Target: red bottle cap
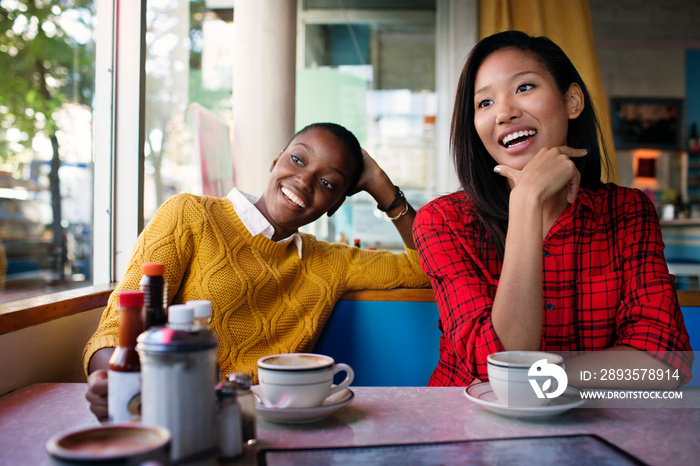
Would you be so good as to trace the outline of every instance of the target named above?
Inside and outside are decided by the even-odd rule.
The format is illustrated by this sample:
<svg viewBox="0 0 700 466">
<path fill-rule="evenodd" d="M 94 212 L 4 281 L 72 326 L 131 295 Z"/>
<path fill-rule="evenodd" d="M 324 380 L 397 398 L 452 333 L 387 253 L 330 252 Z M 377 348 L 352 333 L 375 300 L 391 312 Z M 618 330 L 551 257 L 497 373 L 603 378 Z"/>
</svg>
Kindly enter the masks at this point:
<svg viewBox="0 0 700 466">
<path fill-rule="evenodd" d="M 144 303 L 144 293 L 140 291 L 123 291 L 119 293 L 119 303 L 120 307 L 142 307 Z"/>
<path fill-rule="evenodd" d="M 149 276 L 158 276 L 164 274 L 165 267 L 163 263 L 142 263 L 142 274 Z"/>
</svg>

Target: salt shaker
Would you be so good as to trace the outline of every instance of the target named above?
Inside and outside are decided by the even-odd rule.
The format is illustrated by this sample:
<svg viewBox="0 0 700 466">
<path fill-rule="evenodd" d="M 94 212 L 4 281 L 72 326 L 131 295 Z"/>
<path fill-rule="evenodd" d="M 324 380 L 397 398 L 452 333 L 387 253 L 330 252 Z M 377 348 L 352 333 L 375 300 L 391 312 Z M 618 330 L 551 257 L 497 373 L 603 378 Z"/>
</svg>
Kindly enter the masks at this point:
<svg viewBox="0 0 700 466">
<path fill-rule="evenodd" d="M 236 389 L 233 382 L 221 382 L 216 385 L 217 411 L 217 424 L 218 430 L 217 434 L 220 453 L 220 457 L 225 458 L 234 458 L 242 454 L 243 450 L 242 424 L 241 413 L 236 397 Z"/>
<path fill-rule="evenodd" d="M 254 395 L 251 390 L 252 378 L 249 374 L 241 372 L 237 372 L 227 375 L 228 381 L 232 383 L 236 393 L 236 400 L 240 408 L 242 423 L 242 427 L 243 441 L 250 445 L 256 444 L 256 403 Z"/>
</svg>

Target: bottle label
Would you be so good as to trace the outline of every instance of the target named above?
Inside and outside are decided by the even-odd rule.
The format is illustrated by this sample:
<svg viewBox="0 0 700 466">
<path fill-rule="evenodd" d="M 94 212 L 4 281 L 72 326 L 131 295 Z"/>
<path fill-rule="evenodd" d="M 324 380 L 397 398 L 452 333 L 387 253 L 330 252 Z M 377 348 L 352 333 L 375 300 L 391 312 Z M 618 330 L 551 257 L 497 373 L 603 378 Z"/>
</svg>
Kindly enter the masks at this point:
<svg viewBox="0 0 700 466">
<path fill-rule="evenodd" d="M 141 372 L 122 372 L 110 370 L 108 374 L 108 413 L 109 421 L 115 423 L 127 422 L 140 419 L 141 405 Z"/>
</svg>

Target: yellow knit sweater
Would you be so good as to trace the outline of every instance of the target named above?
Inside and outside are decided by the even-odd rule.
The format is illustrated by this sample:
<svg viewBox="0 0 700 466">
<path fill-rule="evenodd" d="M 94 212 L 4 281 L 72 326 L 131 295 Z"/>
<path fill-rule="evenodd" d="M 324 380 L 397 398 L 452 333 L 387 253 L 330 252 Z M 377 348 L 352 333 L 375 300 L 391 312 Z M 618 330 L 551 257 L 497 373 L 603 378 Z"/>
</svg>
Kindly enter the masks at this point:
<svg viewBox="0 0 700 466">
<path fill-rule="evenodd" d="M 228 199 L 181 194 L 171 198 L 159 209 L 138 238 L 125 274 L 117 289 L 113 292 L 96 331 L 84 349 L 83 358 L 86 372 L 91 357 L 99 348 L 116 346 L 118 339 L 118 295 L 121 290 L 138 290 L 141 277 L 141 264 L 145 262 L 163 262 L 165 266 L 169 303 L 183 303 L 190 300 L 206 299 L 212 302 L 212 328 L 219 340 L 218 359 L 223 374 L 239 371 L 247 372 L 257 378 L 256 361 L 264 355 L 288 352 L 306 352 L 312 349 L 335 304 L 346 291 L 365 289 L 388 289 L 402 287 L 429 287 L 429 281 L 419 267 L 417 251 L 408 249 L 406 253 L 394 254 L 384 251 L 369 251 L 343 245 L 318 241 L 312 235 L 302 234 L 302 259 L 294 243 L 279 244 L 260 235 L 252 237 L 237 215 Z"/>
</svg>

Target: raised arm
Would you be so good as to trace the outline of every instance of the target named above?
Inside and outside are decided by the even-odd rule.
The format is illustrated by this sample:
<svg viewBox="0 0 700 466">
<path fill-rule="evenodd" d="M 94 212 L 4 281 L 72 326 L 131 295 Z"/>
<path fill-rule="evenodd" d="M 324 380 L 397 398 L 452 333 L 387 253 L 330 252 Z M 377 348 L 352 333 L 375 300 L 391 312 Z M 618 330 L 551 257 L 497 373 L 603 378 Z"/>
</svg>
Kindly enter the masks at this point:
<svg viewBox="0 0 700 466">
<path fill-rule="evenodd" d="M 505 166 L 498 166 L 499 172 L 508 179 L 512 188 L 509 203 L 509 217 L 502 271 L 491 314 L 493 325 L 505 350 L 540 350 L 543 321 L 542 296 L 543 289 L 542 276 L 542 248 L 544 238 L 553 224 L 569 203 L 574 203 L 579 186 L 580 175 L 570 157 L 585 156 L 585 151 L 562 146 L 553 148 L 543 148 L 521 171 Z"/>
<path fill-rule="evenodd" d="M 412 228 L 416 213 L 408 201 L 393 183 L 385 172 L 367 152 L 363 148 L 364 170 L 357 186 L 357 192 L 362 191 L 367 191 L 375 200 L 382 209 L 390 208 L 385 212 L 397 229 L 406 247 L 410 249 L 416 249 L 412 235 Z"/>
</svg>

